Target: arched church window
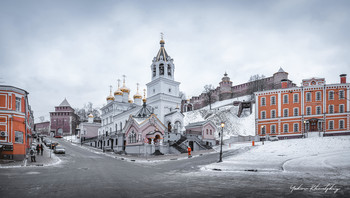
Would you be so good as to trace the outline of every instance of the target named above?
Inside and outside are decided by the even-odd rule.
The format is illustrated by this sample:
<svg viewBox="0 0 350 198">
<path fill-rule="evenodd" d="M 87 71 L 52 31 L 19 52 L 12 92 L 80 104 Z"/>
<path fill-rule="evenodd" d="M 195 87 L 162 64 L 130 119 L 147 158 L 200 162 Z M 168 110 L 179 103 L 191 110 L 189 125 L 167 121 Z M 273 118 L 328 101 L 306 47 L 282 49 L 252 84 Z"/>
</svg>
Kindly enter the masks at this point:
<svg viewBox="0 0 350 198">
<path fill-rule="evenodd" d="M 164 75 L 164 64 L 160 64 L 159 67 L 160 75 Z"/>
<path fill-rule="evenodd" d="M 122 130 L 122 122 L 120 122 L 120 130 Z"/>
<path fill-rule="evenodd" d="M 156 66 L 154 64 L 152 67 L 152 72 L 154 78 L 156 75 Z"/>
<path fill-rule="evenodd" d="M 168 64 L 167 68 L 168 76 L 169 76 L 173 75 L 171 74 L 172 70 L 171 72 L 171 66 Z"/>
</svg>

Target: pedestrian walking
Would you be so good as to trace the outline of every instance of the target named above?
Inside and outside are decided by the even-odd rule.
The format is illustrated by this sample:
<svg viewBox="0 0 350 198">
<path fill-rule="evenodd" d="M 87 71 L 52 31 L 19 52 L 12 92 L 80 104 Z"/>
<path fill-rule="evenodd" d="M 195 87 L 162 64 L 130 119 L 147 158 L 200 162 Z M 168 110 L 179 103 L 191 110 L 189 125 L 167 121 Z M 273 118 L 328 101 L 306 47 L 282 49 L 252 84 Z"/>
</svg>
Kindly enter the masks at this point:
<svg viewBox="0 0 350 198">
<path fill-rule="evenodd" d="M 37 155 L 39 155 L 40 151 L 40 145 L 38 143 L 36 147 Z"/>
<path fill-rule="evenodd" d="M 41 153 L 41 157 L 43 154 L 44 148 L 42 144 L 40 144 L 41 150 L 40 148 Z"/>
<path fill-rule="evenodd" d="M 35 155 L 35 153 L 33 149 L 30 150 L 31 162 L 36 162 Z"/>
<path fill-rule="evenodd" d="M 191 147 L 188 147 L 187 151 L 188 149 L 188 158 L 189 158 L 193 157 L 191 155 Z"/>
</svg>

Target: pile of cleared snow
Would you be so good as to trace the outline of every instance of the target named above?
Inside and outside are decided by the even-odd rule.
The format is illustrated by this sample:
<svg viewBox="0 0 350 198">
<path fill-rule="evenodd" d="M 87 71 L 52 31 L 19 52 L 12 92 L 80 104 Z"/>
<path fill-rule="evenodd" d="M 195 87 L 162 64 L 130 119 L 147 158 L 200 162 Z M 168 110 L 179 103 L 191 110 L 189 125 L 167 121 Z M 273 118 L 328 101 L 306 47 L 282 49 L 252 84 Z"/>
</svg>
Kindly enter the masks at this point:
<svg viewBox="0 0 350 198">
<path fill-rule="evenodd" d="M 237 116 L 239 108 L 239 106 L 233 106 L 233 101 L 249 101 L 251 96 L 243 96 L 241 97 L 216 102 L 212 104 L 212 110 L 209 109 L 209 106 L 204 107 L 201 109 L 184 113 L 185 116 L 184 121 L 185 126 L 191 123 L 197 122 L 199 121 L 210 120 L 214 122 L 218 128 L 217 127 L 217 131 L 221 130 L 220 125 L 222 121 L 225 122 L 224 134 L 224 138 L 228 139 L 232 136 L 238 135 L 247 136 L 255 136 L 255 119 L 254 114 L 255 112 L 254 103 L 252 109 L 252 114 L 250 114 L 249 110 L 244 110 L 240 118 Z M 215 133 L 216 137 L 218 137 L 218 133 Z"/>
<path fill-rule="evenodd" d="M 248 151 L 232 157 L 224 158 L 224 162 L 211 164 L 203 167 L 204 170 L 220 169 L 224 171 L 242 171 L 246 170 L 269 171 L 286 171 L 307 172 L 328 173 L 343 174 L 350 175 L 350 146 L 350 136 L 339 136 L 337 137 L 326 137 L 301 139 L 285 140 L 273 142 L 265 142 L 265 146 L 260 143 Z M 237 145 L 233 145 L 232 148 L 236 149 Z"/>
<path fill-rule="evenodd" d="M 63 138 L 68 141 L 75 143 L 80 143 L 80 138 L 77 137 L 79 136 L 73 135 L 71 136 L 64 136 Z"/>
</svg>

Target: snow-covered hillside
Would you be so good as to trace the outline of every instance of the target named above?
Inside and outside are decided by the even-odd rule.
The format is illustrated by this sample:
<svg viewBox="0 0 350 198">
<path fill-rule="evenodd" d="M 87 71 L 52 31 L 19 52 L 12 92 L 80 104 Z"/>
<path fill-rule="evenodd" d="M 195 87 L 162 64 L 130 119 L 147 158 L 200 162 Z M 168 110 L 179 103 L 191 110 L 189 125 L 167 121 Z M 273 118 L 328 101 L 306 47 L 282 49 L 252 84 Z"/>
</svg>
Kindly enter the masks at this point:
<svg viewBox="0 0 350 198">
<path fill-rule="evenodd" d="M 233 101 L 249 101 L 251 96 L 243 96 L 241 97 L 216 102 L 212 104 L 212 110 L 209 109 L 209 106 L 204 107 L 201 109 L 189 112 L 185 112 L 184 124 L 185 126 L 190 123 L 207 120 L 211 120 L 218 126 L 218 130 L 221 130 L 220 125 L 221 121 L 225 122 L 224 134 L 224 138 L 227 139 L 231 136 L 237 135 L 248 136 L 250 135 L 255 136 L 255 119 L 254 115 L 255 111 L 254 104 L 253 105 L 252 114 L 250 114 L 249 110 L 244 110 L 241 117 L 237 117 L 238 109 L 239 111 L 239 106 L 233 106 Z M 218 138 L 218 133 L 216 135 Z"/>
</svg>

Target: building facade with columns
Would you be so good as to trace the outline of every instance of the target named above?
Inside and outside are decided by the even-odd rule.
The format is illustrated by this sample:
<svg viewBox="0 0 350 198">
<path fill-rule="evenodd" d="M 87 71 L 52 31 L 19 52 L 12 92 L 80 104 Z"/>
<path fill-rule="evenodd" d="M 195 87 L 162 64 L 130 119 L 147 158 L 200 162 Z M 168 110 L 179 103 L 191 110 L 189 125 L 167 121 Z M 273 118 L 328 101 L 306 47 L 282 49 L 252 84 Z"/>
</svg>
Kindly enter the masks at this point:
<svg viewBox="0 0 350 198">
<path fill-rule="evenodd" d="M 266 139 L 266 136 L 276 136 L 281 139 L 288 138 L 292 138 L 318 136 L 328 136 L 350 134 L 350 84 L 346 82 L 346 74 L 340 74 L 340 83 L 332 84 L 326 84 L 325 78 L 313 78 L 302 80 L 302 87 L 288 87 L 288 80 L 281 80 L 281 89 L 255 92 L 256 109 L 256 134 L 262 139 Z"/>
</svg>

